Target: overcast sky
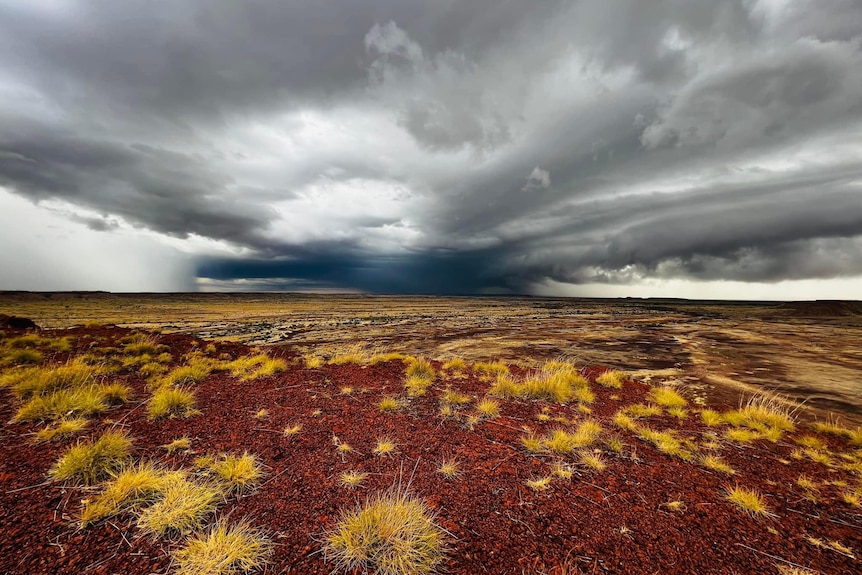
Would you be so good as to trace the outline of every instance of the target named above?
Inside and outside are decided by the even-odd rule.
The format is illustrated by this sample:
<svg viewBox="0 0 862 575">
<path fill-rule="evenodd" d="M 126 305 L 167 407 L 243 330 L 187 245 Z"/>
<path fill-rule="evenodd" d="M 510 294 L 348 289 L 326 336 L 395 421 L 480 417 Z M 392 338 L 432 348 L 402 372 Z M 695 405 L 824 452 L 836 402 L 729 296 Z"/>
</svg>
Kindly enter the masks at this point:
<svg viewBox="0 0 862 575">
<path fill-rule="evenodd" d="M 208 290 L 314 289 L 409 293 L 519 293 L 575 295 L 771 298 L 860 298 L 862 283 L 862 0 L 432 0 L 130 1 L 0 0 L 0 289 Z"/>
</svg>

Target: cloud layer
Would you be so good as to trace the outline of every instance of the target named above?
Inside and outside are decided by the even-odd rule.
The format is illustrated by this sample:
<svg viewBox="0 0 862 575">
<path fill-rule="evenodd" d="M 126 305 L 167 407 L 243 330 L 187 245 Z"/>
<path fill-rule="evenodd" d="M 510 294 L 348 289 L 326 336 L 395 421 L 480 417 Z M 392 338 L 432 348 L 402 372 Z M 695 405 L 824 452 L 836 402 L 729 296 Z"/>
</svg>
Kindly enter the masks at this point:
<svg viewBox="0 0 862 575">
<path fill-rule="evenodd" d="M 860 277 L 862 267 L 862 3 L 851 0 L 735 0 L 468 1 L 358 0 L 345 3 L 236 1 L 180 2 L 0 1 L 0 188 L 38 203 L 63 206 L 67 219 L 106 235 L 141 230 L 190 255 L 203 286 L 280 288 L 309 287 L 419 293 L 547 292 L 549 285 L 638 285 L 649 281 L 772 282 Z"/>
</svg>

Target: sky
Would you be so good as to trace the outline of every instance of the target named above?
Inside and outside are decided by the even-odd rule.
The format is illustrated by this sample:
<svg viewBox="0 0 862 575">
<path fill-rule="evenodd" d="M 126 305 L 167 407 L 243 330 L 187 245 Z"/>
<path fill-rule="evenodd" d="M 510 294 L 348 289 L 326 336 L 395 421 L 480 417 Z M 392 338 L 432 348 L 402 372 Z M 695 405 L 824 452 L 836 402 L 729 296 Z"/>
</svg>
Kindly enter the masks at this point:
<svg viewBox="0 0 862 575">
<path fill-rule="evenodd" d="M 0 289 L 146 291 L 291 290 L 336 292 L 766 299 L 859 299 L 862 292 L 862 3 L 858 0 L 299 0 L 123 0 L 0 0 Z"/>
</svg>

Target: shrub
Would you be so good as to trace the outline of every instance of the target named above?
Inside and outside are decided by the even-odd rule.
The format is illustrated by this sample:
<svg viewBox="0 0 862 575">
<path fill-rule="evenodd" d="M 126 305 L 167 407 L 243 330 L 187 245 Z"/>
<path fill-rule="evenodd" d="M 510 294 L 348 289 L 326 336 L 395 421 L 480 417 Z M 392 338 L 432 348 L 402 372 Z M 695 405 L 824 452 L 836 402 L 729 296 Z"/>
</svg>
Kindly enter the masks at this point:
<svg viewBox="0 0 862 575">
<path fill-rule="evenodd" d="M 273 550 L 273 545 L 263 532 L 253 528 L 246 522 L 231 526 L 220 520 L 205 533 L 198 533 L 188 539 L 184 547 L 174 552 L 173 557 L 176 568 L 175 575 L 234 575 L 248 572 L 265 567 Z"/>
<path fill-rule="evenodd" d="M 54 481 L 69 481 L 90 485 L 103 479 L 111 473 L 121 469 L 129 459 L 132 445 L 131 440 L 122 432 L 107 431 L 94 442 L 80 442 L 66 450 L 50 470 L 49 474 Z"/>
<path fill-rule="evenodd" d="M 148 419 L 155 420 L 167 417 L 178 417 L 183 418 L 188 417 L 196 413 L 195 407 L 195 396 L 191 391 L 184 389 L 171 386 L 165 386 L 156 390 L 148 403 Z"/>
<path fill-rule="evenodd" d="M 434 516 L 427 504 L 400 489 L 395 489 L 370 498 L 356 509 L 342 514 L 335 529 L 326 535 L 324 558 L 335 563 L 336 571 L 351 572 L 361 568 L 380 575 L 410 575 L 431 573 L 442 563 L 446 549 L 445 533 L 434 521 Z"/>
</svg>

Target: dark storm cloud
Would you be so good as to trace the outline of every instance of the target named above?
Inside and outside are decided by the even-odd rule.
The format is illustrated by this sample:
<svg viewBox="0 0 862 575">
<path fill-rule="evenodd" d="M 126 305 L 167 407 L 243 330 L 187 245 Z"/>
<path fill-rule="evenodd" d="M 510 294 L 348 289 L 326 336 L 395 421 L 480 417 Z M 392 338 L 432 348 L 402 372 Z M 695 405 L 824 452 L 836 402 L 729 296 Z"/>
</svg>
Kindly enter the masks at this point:
<svg viewBox="0 0 862 575">
<path fill-rule="evenodd" d="M 862 4 L 854 0 L 690 0 L 500 1 L 435 2 L 414 0 L 142 2 L 33 2 L 0 0 L 0 186 L 35 201 L 62 201 L 69 218 L 109 234 L 122 223 L 178 238 L 201 236 L 225 247 L 202 258 L 198 276 L 222 282 L 246 277 L 284 286 L 299 284 L 410 293 L 465 293 L 495 290 L 527 291 L 543 281 L 636 283 L 646 278 L 763 281 L 862 275 Z"/>
</svg>

